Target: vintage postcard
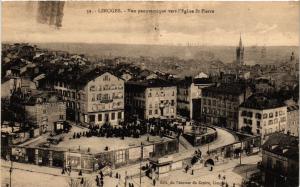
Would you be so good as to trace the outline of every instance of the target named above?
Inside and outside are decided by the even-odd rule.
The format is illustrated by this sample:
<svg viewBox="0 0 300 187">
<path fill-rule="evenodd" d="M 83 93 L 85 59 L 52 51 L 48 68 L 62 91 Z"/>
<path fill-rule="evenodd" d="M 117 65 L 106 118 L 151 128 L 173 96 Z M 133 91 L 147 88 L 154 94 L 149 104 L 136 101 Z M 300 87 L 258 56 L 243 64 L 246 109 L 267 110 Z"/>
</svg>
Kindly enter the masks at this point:
<svg viewBox="0 0 300 187">
<path fill-rule="evenodd" d="M 2 5 L 1 42 L 1 186 L 6 187 L 208 187 L 216 186 L 229 187 L 299 187 L 299 47 L 300 5 L 298 1 L 275 2 L 192 1 L 186 2 L 164 1 L 3 1 Z"/>
</svg>

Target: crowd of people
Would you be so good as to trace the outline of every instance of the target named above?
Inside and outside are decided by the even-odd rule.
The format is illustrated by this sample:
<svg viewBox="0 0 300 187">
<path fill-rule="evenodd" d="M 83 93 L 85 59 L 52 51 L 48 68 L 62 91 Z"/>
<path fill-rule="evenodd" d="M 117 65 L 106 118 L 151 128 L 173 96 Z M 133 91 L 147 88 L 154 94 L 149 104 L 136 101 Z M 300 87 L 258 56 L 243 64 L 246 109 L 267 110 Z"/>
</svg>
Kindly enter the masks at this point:
<svg viewBox="0 0 300 187">
<path fill-rule="evenodd" d="M 183 133 L 184 129 L 177 123 L 175 123 L 175 120 L 167 119 L 168 120 L 156 119 L 151 119 L 147 120 L 138 120 L 122 122 L 117 126 L 111 126 L 108 122 L 101 126 L 99 125 L 90 125 L 87 131 L 79 132 L 74 132 L 73 139 L 79 138 L 83 136 L 84 137 L 90 137 L 94 136 L 101 137 L 119 137 L 123 139 L 126 137 L 141 138 L 139 137 L 148 133 L 153 136 L 175 136 L 179 137 Z"/>
</svg>

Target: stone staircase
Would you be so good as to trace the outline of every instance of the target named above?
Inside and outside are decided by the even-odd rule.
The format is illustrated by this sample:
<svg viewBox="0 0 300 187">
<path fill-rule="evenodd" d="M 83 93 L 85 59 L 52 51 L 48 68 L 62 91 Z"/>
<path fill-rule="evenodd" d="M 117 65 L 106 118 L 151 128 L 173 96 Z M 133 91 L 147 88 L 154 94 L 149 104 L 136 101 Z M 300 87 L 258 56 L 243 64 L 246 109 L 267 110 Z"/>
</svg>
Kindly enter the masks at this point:
<svg viewBox="0 0 300 187">
<path fill-rule="evenodd" d="M 182 136 L 180 136 L 179 139 L 180 146 L 181 144 L 185 149 L 190 150 L 195 148 Z"/>
</svg>

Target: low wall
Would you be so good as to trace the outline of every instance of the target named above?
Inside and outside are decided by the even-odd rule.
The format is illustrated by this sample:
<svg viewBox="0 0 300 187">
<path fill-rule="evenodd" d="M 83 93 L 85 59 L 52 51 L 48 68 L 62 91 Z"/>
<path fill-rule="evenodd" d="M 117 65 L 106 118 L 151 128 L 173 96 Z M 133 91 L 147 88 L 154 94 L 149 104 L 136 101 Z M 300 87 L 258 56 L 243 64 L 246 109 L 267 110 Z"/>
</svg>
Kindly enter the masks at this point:
<svg viewBox="0 0 300 187">
<path fill-rule="evenodd" d="M 11 147 L 11 151 L 12 153 L 10 159 L 16 162 L 28 163 L 43 166 L 64 168 L 65 167 L 71 167 L 72 170 L 82 170 L 86 172 L 91 172 L 99 169 L 105 166 L 109 166 L 113 168 L 117 168 L 137 163 L 141 160 L 146 160 L 151 157 L 160 157 L 178 152 L 179 151 L 179 147 L 177 139 L 173 139 L 163 142 L 159 142 L 142 146 L 144 147 L 138 146 L 132 147 L 93 154 L 85 152 L 75 151 L 58 150 L 57 148 L 46 148 L 34 147 L 18 146 L 16 145 Z"/>
<path fill-rule="evenodd" d="M 198 146 L 206 144 L 211 142 L 217 139 L 218 134 L 217 133 L 216 129 L 212 127 L 207 127 L 209 128 L 213 131 L 203 134 L 195 134 L 191 133 L 183 134 L 184 138 L 186 138 L 186 140 L 194 146 Z"/>
</svg>

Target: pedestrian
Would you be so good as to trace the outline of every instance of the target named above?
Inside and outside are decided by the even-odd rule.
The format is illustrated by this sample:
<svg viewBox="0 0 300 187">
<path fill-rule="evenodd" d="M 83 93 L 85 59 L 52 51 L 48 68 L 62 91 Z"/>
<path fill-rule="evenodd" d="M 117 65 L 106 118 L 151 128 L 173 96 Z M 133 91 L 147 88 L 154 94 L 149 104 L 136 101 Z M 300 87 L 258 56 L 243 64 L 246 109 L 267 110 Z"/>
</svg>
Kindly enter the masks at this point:
<svg viewBox="0 0 300 187">
<path fill-rule="evenodd" d="M 82 177 L 81 179 L 81 184 L 85 183 L 84 182 L 84 179 Z"/>
<path fill-rule="evenodd" d="M 116 177 L 118 180 L 118 173 L 116 173 Z"/>
<path fill-rule="evenodd" d="M 153 184 L 155 187 L 156 182 L 155 178 L 154 180 L 153 178 Z"/>
<path fill-rule="evenodd" d="M 99 180 L 99 178 L 97 174 L 96 177 L 96 185 L 99 186 L 100 185 Z"/>
<path fill-rule="evenodd" d="M 186 174 L 188 170 L 189 169 L 188 164 L 185 168 Z"/>
<path fill-rule="evenodd" d="M 65 169 L 63 167 L 62 171 L 62 175 L 66 174 L 65 173 Z"/>
<path fill-rule="evenodd" d="M 104 175 L 103 174 L 102 170 L 100 170 L 100 176 L 102 179 Z"/>
<path fill-rule="evenodd" d="M 213 171 L 213 166 L 211 166 L 211 171 Z"/>
<path fill-rule="evenodd" d="M 81 176 L 82 176 L 82 170 L 80 170 L 78 175 Z"/>
<path fill-rule="evenodd" d="M 228 183 L 226 181 L 225 187 L 229 187 Z"/>
<path fill-rule="evenodd" d="M 224 185 L 224 181 L 222 181 L 221 184 L 222 187 Z"/>
<path fill-rule="evenodd" d="M 221 179 L 221 175 L 219 173 L 218 178 Z"/>
<path fill-rule="evenodd" d="M 192 169 L 191 171 L 191 175 L 194 175 L 194 170 Z"/>
<path fill-rule="evenodd" d="M 233 183 L 233 187 L 235 187 L 235 183 Z"/>
</svg>

